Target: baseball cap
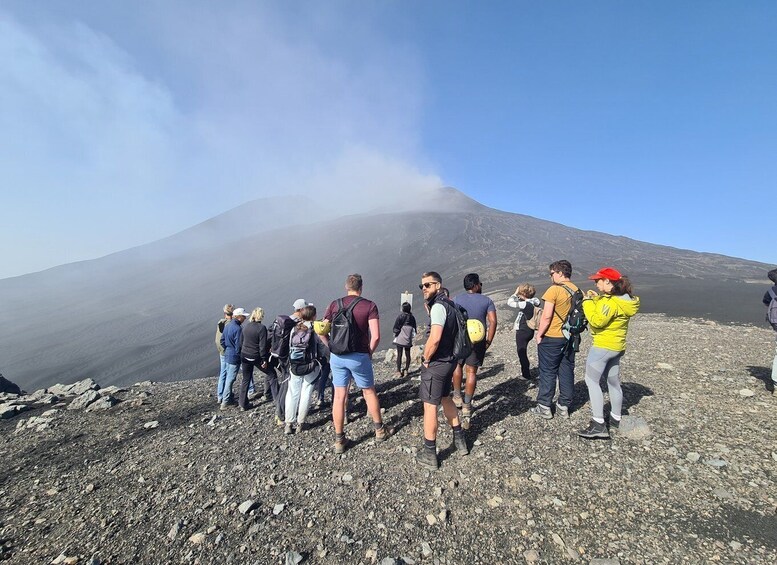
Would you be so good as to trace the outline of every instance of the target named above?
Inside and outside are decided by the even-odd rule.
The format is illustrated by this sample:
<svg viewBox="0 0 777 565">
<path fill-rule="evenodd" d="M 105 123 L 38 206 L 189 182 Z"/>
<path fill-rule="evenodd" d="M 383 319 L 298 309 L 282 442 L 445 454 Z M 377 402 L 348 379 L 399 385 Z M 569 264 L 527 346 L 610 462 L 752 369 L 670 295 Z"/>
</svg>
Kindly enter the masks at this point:
<svg viewBox="0 0 777 565">
<path fill-rule="evenodd" d="M 304 308 L 304 307 L 309 305 L 306 301 L 306 300 L 301 298 L 296 300 L 293 304 L 293 307 L 295 311 Z"/>
<path fill-rule="evenodd" d="M 233 317 L 242 316 L 247 317 L 250 315 L 242 308 L 235 308 L 233 312 Z"/>
<path fill-rule="evenodd" d="M 594 274 L 588 277 L 591 280 L 606 279 L 612 281 L 620 280 L 622 277 L 621 273 L 615 269 L 611 267 L 604 267 Z"/>
</svg>

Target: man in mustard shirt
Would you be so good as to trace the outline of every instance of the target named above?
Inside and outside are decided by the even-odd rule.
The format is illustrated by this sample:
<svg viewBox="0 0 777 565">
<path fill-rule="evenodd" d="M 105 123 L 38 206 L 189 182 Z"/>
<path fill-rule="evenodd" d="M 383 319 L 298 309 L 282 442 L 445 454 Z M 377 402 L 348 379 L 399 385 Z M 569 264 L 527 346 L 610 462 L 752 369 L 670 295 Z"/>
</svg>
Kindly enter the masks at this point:
<svg viewBox="0 0 777 565">
<path fill-rule="evenodd" d="M 572 303 L 572 296 L 579 288 L 570 281 L 572 267 L 568 260 L 559 260 L 549 265 L 549 273 L 552 284 L 542 297 L 544 305 L 535 338 L 538 348 L 539 372 L 539 382 L 536 406 L 529 411 L 534 415 L 547 419 L 553 418 L 552 405 L 558 380 L 559 395 L 556 405 L 556 415 L 565 418 L 569 418 L 569 410 L 574 394 L 574 377 L 575 351 L 563 334 L 562 327 Z"/>
</svg>

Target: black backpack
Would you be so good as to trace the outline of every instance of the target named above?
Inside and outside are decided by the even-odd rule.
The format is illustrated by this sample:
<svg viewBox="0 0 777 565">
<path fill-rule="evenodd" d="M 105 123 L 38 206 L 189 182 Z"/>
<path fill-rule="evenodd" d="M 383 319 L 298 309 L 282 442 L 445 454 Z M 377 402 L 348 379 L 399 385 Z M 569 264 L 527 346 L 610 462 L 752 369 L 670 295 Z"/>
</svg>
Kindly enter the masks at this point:
<svg viewBox="0 0 777 565">
<path fill-rule="evenodd" d="M 270 329 L 271 337 L 271 354 L 277 357 L 284 362 L 288 359 L 289 353 L 289 338 L 292 330 L 296 324 L 295 320 L 286 315 L 278 315 L 274 321 Z"/>
<path fill-rule="evenodd" d="M 565 285 L 560 285 L 570 294 L 570 308 L 566 317 L 562 321 L 562 333 L 569 342 L 575 351 L 579 351 L 580 336 L 587 328 L 588 322 L 585 316 L 582 305 L 584 296 L 580 288 L 573 292 L 570 288 Z M 561 319 L 560 315 L 554 308 L 554 313 Z"/>
<path fill-rule="evenodd" d="M 329 341 L 329 348 L 331 353 L 338 355 L 354 352 L 356 348 L 355 342 L 356 332 L 353 326 L 353 310 L 357 303 L 363 300 L 361 297 L 356 297 L 347 308 L 343 308 L 343 299 L 337 299 L 338 310 L 331 321 L 331 327 Z"/>
<path fill-rule="evenodd" d="M 468 314 L 466 309 L 449 300 L 443 298 L 440 302 L 445 305 L 448 313 L 452 313 L 455 318 L 455 327 L 456 331 L 454 336 L 453 349 L 452 355 L 458 360 L 464 360 L 472 353 L 473 347 L 468 331 L 467 326 Z"/>
</svg>

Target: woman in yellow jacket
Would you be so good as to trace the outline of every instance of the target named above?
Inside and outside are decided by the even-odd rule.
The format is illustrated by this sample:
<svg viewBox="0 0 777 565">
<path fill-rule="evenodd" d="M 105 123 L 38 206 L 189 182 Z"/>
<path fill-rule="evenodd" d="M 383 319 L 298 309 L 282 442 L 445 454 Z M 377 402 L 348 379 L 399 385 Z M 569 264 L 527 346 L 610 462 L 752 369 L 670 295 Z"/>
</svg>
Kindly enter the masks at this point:
<svg viewBox="0 0 777 565">
<path fill-rule="evenodd" d="M 592 413 L 592 419 L 587 428 L 578 432 L 579 436 L 588 439 L 602 438 L 609 439 L 610 435 L 604 419 L 604 399 L 600 384 L 601 377 L 606 376 L 611 406 L 610 428 L 619 428 L 623 399 L 619 373 L 620 360 L 626 350 L 626 336 L 630 318 L 638 312 L 640 304 L 639 298 L 633 296 L 633 291 L 629 280 L 615 269 L 606 266 L 588 278 L 594 281 L 600 294 L 590 289 L 583 301 L 583 309 L 591 329 L 592 343 L 586 363 L 586 374 L 585 379 L 589 394 Z"/>
</svg>

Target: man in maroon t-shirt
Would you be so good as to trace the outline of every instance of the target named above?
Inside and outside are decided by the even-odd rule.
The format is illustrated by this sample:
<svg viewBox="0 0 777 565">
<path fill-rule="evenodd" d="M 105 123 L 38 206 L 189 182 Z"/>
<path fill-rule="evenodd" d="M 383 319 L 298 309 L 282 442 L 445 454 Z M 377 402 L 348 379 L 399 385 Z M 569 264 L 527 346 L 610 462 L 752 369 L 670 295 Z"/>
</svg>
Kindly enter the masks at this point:
<svg viewBox="0 0 777 565">
<path fill-rule="evenodd" d="M 336 441 L 334 445 L 336 453 L 344 453 L 348 443 L 343 430 L 349 381 L 352 377 L 361 389 L 375 428 L 376 440 L 383 441 L 391 435 L 392 430 L 383 424 L 378 397 L 374 387 L 374 376 L 371 358 L 378 345 L 380 338 L 379 316 L 377 306 L 374 302 L 361 297 L 363 281 L 360 274 L 352 274 L 347 277 L 345 288 L 347 295 L 342 298 L 343 309 L 349 307 L 355 300 L 359 300 L 352 310 L 353 323 L 350 328 L 354 335 L 354 351 L 338 355 L 331 353 L 330 365 L 334 392 L 332 409 L 333 421 L 336 434 Z M 338 304 L 336 299 L 329 306 L 324 315 L 324 320 L 332 321 L 338 312 Z M 327 336 L 321 338 L 329 345 Z"/>
</svg>

